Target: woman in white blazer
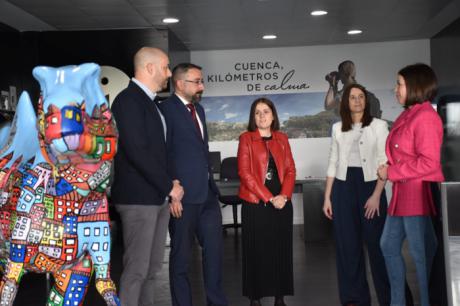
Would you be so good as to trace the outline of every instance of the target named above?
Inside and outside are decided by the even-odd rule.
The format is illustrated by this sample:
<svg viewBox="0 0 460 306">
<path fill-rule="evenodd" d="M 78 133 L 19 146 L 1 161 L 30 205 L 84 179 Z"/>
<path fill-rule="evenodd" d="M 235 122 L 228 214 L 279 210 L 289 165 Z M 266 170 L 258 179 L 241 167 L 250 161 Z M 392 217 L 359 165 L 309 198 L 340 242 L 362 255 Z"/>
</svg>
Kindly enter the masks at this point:
<svg viewBox="0 0 460 306">
<path fill-rule="evenodd" d="M 342 305 L 370 305 L 371 301 L 366 273 L 363 243 L 367 245 L 372 275 L 378 299 L 380 305 L 390 305 L 390 288 L 383 256 L 381 252 L 379 243 L 386 217 L 387 201 L 384 189 L 385 182 L 377 178 L 377 170 L 379 166 L 386 163 L 385 145 L 388 132 L 388 127 L 386 121 L 371 117 L 367 93 L 364 87 L 358 84 L 351 84 L 345 88 L 340 106 L 341 121 L 334 124 L 332 130 L 332 140 L 328 166 L 323 209 L 326 216 L 333 221 L 336 246 L 337 269 L 340 298 Z"/>
</svg>

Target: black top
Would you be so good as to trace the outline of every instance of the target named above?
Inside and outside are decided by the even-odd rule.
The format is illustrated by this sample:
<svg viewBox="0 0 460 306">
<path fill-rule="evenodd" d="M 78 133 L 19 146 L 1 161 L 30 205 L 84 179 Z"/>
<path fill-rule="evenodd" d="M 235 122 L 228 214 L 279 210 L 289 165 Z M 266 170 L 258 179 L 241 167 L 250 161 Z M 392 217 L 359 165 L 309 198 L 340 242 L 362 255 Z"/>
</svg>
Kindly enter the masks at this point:
<svg viewBox="0 0 460 306">
<path fill-rule="evenodd" d="M 277 195 L 281 192 L 281 185 L 276 165 L 273 157 L 270 151 L 269 154 L 269 159 L 265 180 L 265 185 L 275 197 Z M 273 138 L 271 136 L 269 137 L 263 137 L 264 142 L 265 141 L 269 141 Z"/>
</svg>

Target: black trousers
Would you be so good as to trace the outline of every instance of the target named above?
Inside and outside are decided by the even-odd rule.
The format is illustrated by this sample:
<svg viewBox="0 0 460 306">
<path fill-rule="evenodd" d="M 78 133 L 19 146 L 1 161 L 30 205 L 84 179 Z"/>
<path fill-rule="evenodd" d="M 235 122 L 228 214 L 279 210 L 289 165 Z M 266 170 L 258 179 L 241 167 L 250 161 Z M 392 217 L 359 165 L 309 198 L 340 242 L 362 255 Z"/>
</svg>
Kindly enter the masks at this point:
<svg viewBox="0 0 460 306">
<path fill-rule="evenodd" d="M 263 297 L 272 296 L 276 297 L 290 295 L 294 294 L 292 233 L 293 225 L 293 211 L 292 202 L 288 201 L 282 210 L 274 208 L 272 204 L 264 205 L 264 203 L 254 204 L 243 201 L 242 214 L 242 271 L 243 295 L 251 299 L 259 299 Z"/>
<path fill-rule="evenodd" d="M 338 279 L 340 300 L 342 304 L 353 303 L 360 305 L 370 305 L 371 299 L 366 274 L 366 267 L 363 246 L 367 246 L 371 271 L 378 299 L 380 305 L 390 305 L 390 287 L 383 256 L 380 247 L 380 239 L 386 218 L 387 202 L 385 191 L 381 194 L 379 212 L 380 216 L 375 215 L 373 219 L 366 219 L 364 215 L 366 202 L 375 189 L 376 181 L 365 182 L 361 168 L 348 167 L 346 181 L 335 179 L 333 184 L 331 197 L 333 216 L 333 225 L 336 244 L 336 255 Z"/>
<path fill-rule="evenodd" d="M 173 306 L 193 306 L 192 300 L 191 283 L 189 276 L 190 259 L 192 254 L 192 247 L 196 236 L 202 251 L 202 259 L 204 286 L 207 300 L 207 305 L 218 306 L 227 306 L 228 304 L 222 285 L 222 262 L 223 258 L 222 239 L 222 220 L 221 209 L 218 203 L 216 194 L 209 187 L 207 200 L 203 203 L 197 204 L 183 203 L 183 209 L 181 218 L 170 218 L 169 229 L 171 240 L 170 262 L 169 266 L 170 286 Z"/>
</svg>

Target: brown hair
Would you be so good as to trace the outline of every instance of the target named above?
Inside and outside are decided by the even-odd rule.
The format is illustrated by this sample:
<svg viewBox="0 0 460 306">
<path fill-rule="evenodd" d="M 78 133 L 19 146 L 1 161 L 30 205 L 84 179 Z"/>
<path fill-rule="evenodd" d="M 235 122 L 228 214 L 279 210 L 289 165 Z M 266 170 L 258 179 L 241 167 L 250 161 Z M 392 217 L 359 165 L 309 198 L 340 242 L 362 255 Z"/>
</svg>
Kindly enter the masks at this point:
<svg viewBox="0 0 460 306">
<path fill-rule="evenodd" d="M 174 83 L 179 79 L 191 69 L 197 69 L 201 71 L 202 69 L 203 68 L 199 66 L 191 63 L 180 63 L 173 68 L 172 73 L 172 79 Z"/>
<path fill-rule="evenodd" d="M 398 72 L 398 75 L 402 76 L 404 79 L 406 87 L 407 97 L 403 108 L 407 108 L 415 104 L 419 104 L 428 101 L 432 101 L 436 95 L 437 91 L 437 79 L 435 74 L 432 68 L 426 64 L 420 63 L 410 65 L 403 68 Z"/>
<path fill-rule="evenodd" d="M 266 104 L 271 110 L 273 115 L 273 121 L 271 125 L 271 131 L 275 131 L 279 130 L 280 126 L 279 120 L 276 109 L 273 102 L 267 98 L 263 97 L 257 99 L 252 103 L 249 116 L 249 120 L 247 128 L 247 130 L 252 132 L 257 130 L 257 127 L 255 121 L 255 116 L 256 106 L 260 103 Z"/>
<path fill-rule="evenodd" d="M 340 113 L 342 124 L 342 131 L 344 132 L 348 131 L 352 129 L 352 123 L 351 111 L 349 105 L 349 99 L 351 91 L 354 87 L 360 90 L 364 93 L 365 101 L 365 105 L 364 112 L 363 116 L 361 120 L 362 124 L 362 127 L 366 127 L 371 123 L 373 118 L 370 113 L 370 108 L 368 96 L 369 96 L 367 91 L 364 86 L 357 83 L 354 83 L 346 86 L 342 95 L 342 99 L 340 103 Z"/>
</svg>

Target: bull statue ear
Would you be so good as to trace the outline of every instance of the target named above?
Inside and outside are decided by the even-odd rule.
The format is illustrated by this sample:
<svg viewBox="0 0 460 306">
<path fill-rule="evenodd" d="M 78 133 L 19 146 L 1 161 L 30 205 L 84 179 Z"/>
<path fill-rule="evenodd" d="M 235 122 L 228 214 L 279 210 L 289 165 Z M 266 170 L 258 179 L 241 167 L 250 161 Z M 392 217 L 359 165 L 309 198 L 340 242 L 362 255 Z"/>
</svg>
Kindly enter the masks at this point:
<svg viewBox="0 0 460 306">
<path fill-rule="evenodd" d="M 99 109 L 101 105 L 106 104 L 108 107 L 108 103 L 104 94 L 100 86 L 100 68 L 97 64 L 91 63 L 79 65 L 82 71 L 85 71 L 86 77 L 83 82 L 82 86 L 84 99 L 86 106 L 86 112 L 91 115 L 95 107 L 98 106 Z"/>
<path fill-rule="evenodd" d="M 100 68 L 96 63 L 86 63 L 76 66 L 66 66 L 58 68 L 39 66 L 33 69 L 33 75 L 40 84 L 42 94 L 44 102 L 43 109 L 46 110 L 51 103 L 60 108 L 67 105 L 71 101 L 78 104 L 85 103 L 87 113 L 91 115 L 95 106 L 104 104 L 108 104 L 99 84 Z"/>
<path fill-rule="evenodd" d="M 55 68 L 43 66 L 38 66 L 33 69 L 32 73 L 35 79 L 39 82 L 42 96 L 46 96 L 48 95 L 48 91 L 47 89 L 52 87 L 52 82 L 55 80 L 56 70 Z"/>
</svg>

